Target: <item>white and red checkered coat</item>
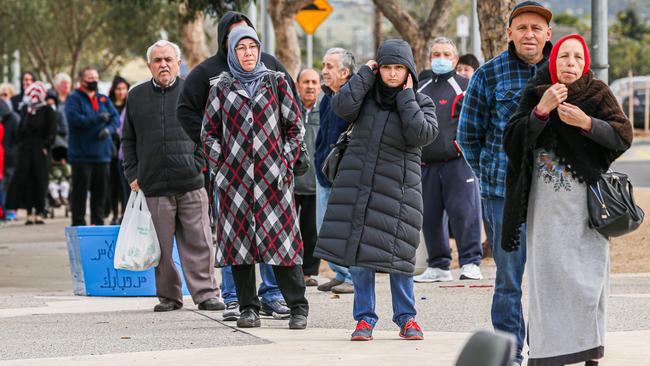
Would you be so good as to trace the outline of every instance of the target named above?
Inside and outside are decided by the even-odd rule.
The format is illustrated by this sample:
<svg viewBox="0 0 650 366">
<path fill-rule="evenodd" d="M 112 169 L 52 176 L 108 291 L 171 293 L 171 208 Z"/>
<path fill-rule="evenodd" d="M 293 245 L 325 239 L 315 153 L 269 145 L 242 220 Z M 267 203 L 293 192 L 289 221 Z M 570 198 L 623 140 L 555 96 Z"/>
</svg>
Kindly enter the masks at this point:
<svg viewBox="0 0 650 366">
<path fill-rule="evenodd" d="M 302 123 L 300 110 L 287 83 L 283 73 L 270 71 L 255 96 L 251 99 L 238 81 L 227 72 L 222 73 L 211 88 L 203 121 L 201 137 L 205 153 L 215 177 L 214 183 L 219 191 L 219 212 L 217 228 L 216 266 L 260 263 L 284 266 L 302 265 L 303 242 L 301 237 L 293 194 L 294 188 L 293 167 L 299 155 L 302 138 Z M 273 96 L 270 77 L 276 78 L 278 97 Z"/>
</svg>

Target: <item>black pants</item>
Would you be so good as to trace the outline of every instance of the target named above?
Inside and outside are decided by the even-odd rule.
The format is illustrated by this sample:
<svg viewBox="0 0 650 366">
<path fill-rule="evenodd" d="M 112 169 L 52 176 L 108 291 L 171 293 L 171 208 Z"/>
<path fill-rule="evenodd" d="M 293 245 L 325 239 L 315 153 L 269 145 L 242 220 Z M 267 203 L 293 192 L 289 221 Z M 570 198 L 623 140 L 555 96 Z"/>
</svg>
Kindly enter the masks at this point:
<svg viewBox="0 0 650 366">
<path fill-rule="evenodd" d="M 291 315 L 308 315 L 309 307 L 308 302 L 305 296 L 305 287 L 302 269 L 298 264 L 290 267 L 280 266 L 272 266 L 277 284 L 287 304 L 291 311 Z M 261 307 L 257 292 L 255 268 L 255 265 L 232 265 L 232 272 L 235 284 L 241 311 L 248 308 L 251 308 L 258 313 Z"/>
<path fill-rule="evenodd" d="M 104 225 L 104 211 L 109 175 L 109 163 L 78 163 L 76 164 L 71 164 L 72 171 L 71 192 L 70 198 L 72 215 L 72 226 L 81 226 L 86 225 L 85 215 L 86 211 L 87 194 L 90 189 L 91 196 L 91 225 Z"/>
<path fill-rule="evenodd" d="M 295 194 L 296 209 L 299 213 L 300 230 L 304 244 L 303 265 L 302 264 L 303 274 L 306 276 L 318 275 L 320 263 L 320 259 L 313 256 L 314 251 L 317 239 L 316 222 L 316 195 L 303 195 Z"/>
<path fill-rule="evenodd" d="M 131 193 L 131 189 L 129 183 L 126 178 L 124 172 L 123 164 L 123 160 L 119 160 L 117 168 L 118 168 L 119 178 L 121 186 L 122 200 L 122 205 L 121 210 L 120 217 L 123 217 L 129 197 Z"/>
<path fill-rule="evenodd" d="M 446 270 L 450 269 L 451 259 L 451 250 L 449 245 L 448 224 L 453 229 L 458 250 L 460 266 L 468 264 L 480 264 L 482 256 L 481 233 L 481 205 L 478 182 L 473 172 L 464 159 L 460 158 L 446 162 L 428 164 L 422 168 L 422 179 L 423 201 L 424 205 L 423 218 L 424 223 L 422 229 L 428 253 L 428 267 Z"/>
<path fill-rule="evenodd" d="M 122 216 L 122 210 L 119 209 L 127 203 L 123 199 L 122 185 L 120 173 L 120 162 L 116 157 L 111 160 L 109 171 L 109 182 L 106 197 L 106 205 L 104 211 L 105 217 L 112 213 L 112 219 L 115 220 Z"/>
</svg>

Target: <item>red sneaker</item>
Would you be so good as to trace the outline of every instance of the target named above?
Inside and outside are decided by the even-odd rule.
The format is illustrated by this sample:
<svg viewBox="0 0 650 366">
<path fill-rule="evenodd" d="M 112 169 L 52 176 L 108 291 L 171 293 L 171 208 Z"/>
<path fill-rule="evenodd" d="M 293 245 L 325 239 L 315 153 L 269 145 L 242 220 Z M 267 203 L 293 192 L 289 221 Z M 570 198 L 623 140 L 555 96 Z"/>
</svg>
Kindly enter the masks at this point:
<svg viewBox="0 0 650 366">
<path fill-rule="evenodd" d="M 373 340 L 372 332 L 374 328 L 364 320 L 360 320 L 351 336 L 351 341 L 368 341 Z"/>
<path fill-rule="evenodd" d="M 419 325 L 415 321 L 412 317 L 407 323 L 400 327 L 400 331 L 399 336 L 402 338 L 409 340 L 424 340 L 423 332 Z"/>
</svg>

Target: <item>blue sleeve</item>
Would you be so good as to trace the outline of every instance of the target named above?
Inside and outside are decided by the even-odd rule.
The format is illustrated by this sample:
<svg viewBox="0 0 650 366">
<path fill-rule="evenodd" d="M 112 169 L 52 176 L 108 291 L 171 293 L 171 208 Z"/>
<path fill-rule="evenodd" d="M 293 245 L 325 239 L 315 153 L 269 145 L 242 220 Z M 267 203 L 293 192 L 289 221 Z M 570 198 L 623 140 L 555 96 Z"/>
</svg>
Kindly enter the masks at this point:
<svg viewBox="0 0 650 366">
<path fill-rule="evenodd" d="M 73 94 L 68 97 L 65 106 L 65 112 L 69 127 L 86 129 L 97 123 L 99 120 L 99 116 L 95 114 L 88 115 L 83 112 L 82 104 L 83 102 L 77 95 Z"/>
<path fill-rule="evenodd" d="M 488 125 L 490 116 L 489 97 L 485 86 L 486 79 L 484 70 L 480 69 L 473 76 L 464 97 L 463 104 L 458 124 L 457 141 L 465 158 L 473 170 L 477 177 L 480 177 L 480 154 L 485 145 L 486 140 L 485 135 Z"/>
</svg>

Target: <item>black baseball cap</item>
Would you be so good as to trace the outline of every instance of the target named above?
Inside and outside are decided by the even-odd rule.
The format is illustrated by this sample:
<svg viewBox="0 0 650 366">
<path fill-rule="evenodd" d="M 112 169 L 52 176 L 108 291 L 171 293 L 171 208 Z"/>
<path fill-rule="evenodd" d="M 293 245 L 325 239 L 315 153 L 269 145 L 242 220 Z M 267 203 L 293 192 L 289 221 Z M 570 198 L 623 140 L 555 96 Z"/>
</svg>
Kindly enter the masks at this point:
<svg viewBox="0 0 650 366">
<path fill-rule="evenodd" d="M 530 12 L 536 13 L 544 18 L 549 25 L 552 18 L 552 12 L 548 9 L 543 6 L 539 3 L 535 1 L 523 1 L 514 7 L 509 18 L 509 26 L 511 26 L 512 20 L 519 15 L 523 13 Z"/>
</svg>

